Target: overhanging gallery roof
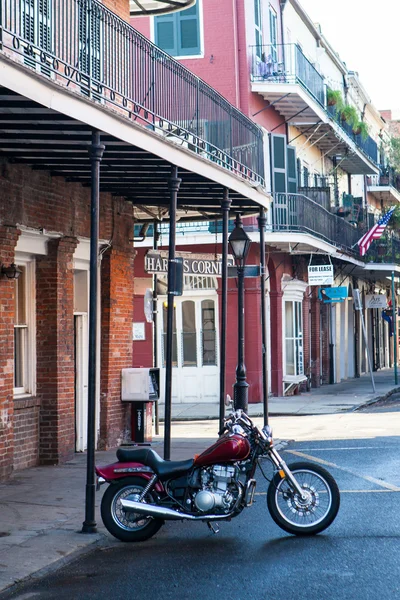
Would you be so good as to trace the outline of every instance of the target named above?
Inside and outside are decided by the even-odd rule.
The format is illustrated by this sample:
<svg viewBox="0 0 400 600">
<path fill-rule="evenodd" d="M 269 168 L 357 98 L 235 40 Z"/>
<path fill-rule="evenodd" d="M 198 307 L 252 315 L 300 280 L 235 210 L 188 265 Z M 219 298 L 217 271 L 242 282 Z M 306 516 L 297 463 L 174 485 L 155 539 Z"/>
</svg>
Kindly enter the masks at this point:
<svg viewBox="0 0 400 600">
<path fill-rule="evenodd" d="M 165 14 L 189 8 L 195 4 L 197 0 L 130 0 L 130 13 L 133 17 Z"/>
</svg>

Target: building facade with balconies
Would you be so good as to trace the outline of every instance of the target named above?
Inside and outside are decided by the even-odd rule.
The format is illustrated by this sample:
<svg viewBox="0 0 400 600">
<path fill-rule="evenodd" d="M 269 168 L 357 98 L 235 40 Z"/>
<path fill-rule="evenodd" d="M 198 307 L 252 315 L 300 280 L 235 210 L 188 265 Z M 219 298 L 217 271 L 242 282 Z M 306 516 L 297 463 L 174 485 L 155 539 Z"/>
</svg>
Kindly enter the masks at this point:
<svg viewBox="0 0 400 600">
<path fill-rule="evenodd" d="M 97 380 L 95 437 L 97 448 L 111 447 L 129 438 L 130 418 L 128 407 L 121 402 L 121 368 L 132 366 L 132 324 L 136 274 L 133 241 L 134 223 L 168 218 L 172 179 L 178 187 L 177 216 L 183 219 L 216 218 L 223 198 L 229 193 L 233 209 L 252 215 L 271 201 L 264 188 L 263 131 L 215 90 L 138 33 L 128 22 L 130 13 L 140 5 L 123 0 L 56 0 L 38 1 L 2 0 L 0 14 L 0 270 L 0 375 L 0 478 L 6 478 L 12 471 L 40 464 L 56 464 L 87 448 L 87 415 L 89 375 L 89 322 L 97 310 L 97 343 L 93 344 L 96 366 L 91 375 Z M 139 4 L 153 10 L 158 1 L 146 0 Z M 94 269 L 90 278 L 91 242 L 94 249 Z M 99 288 L 94 304 L 89 302 L 94 286 Z M 94 197 L 99 201 L 99 211 L 93 214 Z M 180 5 L 193 6 L 191 0 L 181 0 Z M 203 121 L 215 124 L 204 130 Z"/>
<path fill-rule="evenodd" d="M 383 270 L 375 269 L 376 262 L 382 263 L 371 249 L 367 267 L 358 254 L 357 242 L 373 221 L 372 212 L 384 213 L 387 203 L 373 207 L 370 186 L 379 176 L 382 159 L 382 140 L 385 124 L 367 96 L 355 72 L 350 72 L 297 0 L 248 0 L 224 1 L 200 0 L 195 9 L 170 17 L 135 20 L 135 26 L 227 97 L 265 130 L 265 182 L 273 197 L 266 233 L 268 269 L 265 283 L 269 316 L 269 387 L 273 394 L 293 393 L 306 379 L 314 385 L 337 382 L 368 370 L 365 342 L 361 334 L 360 316 L 353 308 L 352 289 L 358 287 L 363 294 L 388 292 L 387 274 L 399 268 L 388 255 Z M 250 388 L 250 401 L 260 401 L 262 365 L 258 345 L 260 314 L 254 291 L 258 282 L 249 279 L 246 283 L 246 363 Z M 318 298 L 318 288 L 307 286 L 308 264 L 332 263 L 335 276 L 334 285 L 348 288 L 350 294 L 342 303 L 326 305 Z M 391 357 L 389 327 L 378 311 L 367 310 L 366 315 L 368 345 L 373 355 L 374 369 L 390 365 Z M 219 253 L 218 227 L 210 223 L 210 233 L 181 231 L 179 238 L 182 251 Z M 248 220 L 246 225 L 255 241 L 251 262 L 258 263 L 256 221 Z M 230 362 L 234 371 L 236 346 L 232 337 Z M 233 283 L 230 299 L 231 322 L 235 317 Z M 141 359 L 136 353 L 141 342 L 134 345 L 134 362 Z M 214 291 L 218 291 L 218 281 L 214 281 Z M 201 359 L 197 374 L 201 378 Z M 228 372 L 228 387 L 233 381 Z M 210 397 L 216 399 L 216 387 Z"/>
</svg>

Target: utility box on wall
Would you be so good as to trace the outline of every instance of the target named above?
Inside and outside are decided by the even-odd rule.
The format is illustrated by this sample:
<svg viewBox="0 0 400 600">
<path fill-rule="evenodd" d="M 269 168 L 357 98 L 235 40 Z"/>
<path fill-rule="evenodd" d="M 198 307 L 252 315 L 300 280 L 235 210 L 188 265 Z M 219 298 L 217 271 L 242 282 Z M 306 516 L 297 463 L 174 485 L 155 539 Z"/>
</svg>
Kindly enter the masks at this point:
<svg viewBox="0 0 400 600">
<path fill-rule="evenodd" d="M 127 368 L 122 370 L 122 384 L 121 401 L 156 401 L 159 399 L 160 379 L 160 370 L 157 368 Z"/>
<path fill-rule="evenodd" d="M 160 372 L 158 368 L 127 368 L 122 370 L 122 382 L 121 401 L 132 403 L 131 414 L 131 435 L 132 441 L 139 443 L 152 441 L 152 414 L 153 402 L 159 400 L 160 380 Z"/>
</svg>

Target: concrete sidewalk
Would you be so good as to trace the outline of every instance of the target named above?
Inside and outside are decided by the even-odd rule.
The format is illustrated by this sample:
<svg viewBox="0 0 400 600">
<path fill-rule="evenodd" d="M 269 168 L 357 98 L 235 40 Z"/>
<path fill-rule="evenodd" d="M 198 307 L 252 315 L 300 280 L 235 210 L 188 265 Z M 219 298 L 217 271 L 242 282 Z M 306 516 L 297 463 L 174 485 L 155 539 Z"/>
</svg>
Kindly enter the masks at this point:
<svg viewBox="0 0 400 600">
<path fill-rule="evenodd" d="M 394 379 L 394 373 L 392 369 L 386 369 L 374 374 L 374 378 L 376 391 L 374 393 L 370 375 L 364 375 L 359 378 L 350 379 L 338 384 L 326 385 L 296 396 L 280 397 L 272 397 L 268 399 L 269 414 L 276 416 L 326 414 L 354 410 L 365 404 L 372 403 L 396 391 L 400 391 L 400 385 L 395 386 Z M 219 405 L 214 403 L 172 404 L 172 420 L 178 421 L 215 419 L 219 419 Z M 249 404 L 249 417 L 263 416 L 263 403 Z M 160 403 L 159 408 L 160 420 L 164 419 L 164 405 Z"/>
<path fill-rule="evenodd" d="M 15 584 L 29 577 L 38 577 L 58 568 L 67 562 L 92 549 L 97 545 L 110 546 L 121 543 L 109 536 L 101 522 L 99 507 L 102 492 L 96 493 L 96 517 L 99 533 L 90 535 L 80 533 L 85 515 L 84 510 L 86 470 L 86 454 L 76 454 L 72 460 L 62 466 L 34 468 L 16 473 L 9 482 L 0 485 L 0 596 L 7 595 L 7 590 Z M 400 389 L 394 386 L 394 379 L 391 370 L 376 374 L 376 393 L 372 393 L 370 378 L 364 377 L 333 386 L 327 386 L 303 395 L 287 398 L 274 398 L 270 400 L 270 415 L 307 415 L 342 414 L 353 411 L 362 405 L 383 397 Z M 218 405 L 205 404 L 173 408 L 175 420 L 172 424 L 172 460 L 186 459 L 203 450 L 217 438 L 218 422 L 211 419 L 218 417 Z M 302 420 L 292 419 L 290 427 L 287 419 L 274 418 L 272 424 L 277 426 L 277 433 L 298 437 Z M 115 461 L 115 450 L 97 453 L 96 460 L 97 464 L 106 464 Z M 155 450 L 163 455 L 163 426 L 160 434 L 152 444 Z M 262 405 L 250 405 L 250 415 L 262 415 Z M 194 422 L 187 419 L 203 419 Z"/>
</svg>

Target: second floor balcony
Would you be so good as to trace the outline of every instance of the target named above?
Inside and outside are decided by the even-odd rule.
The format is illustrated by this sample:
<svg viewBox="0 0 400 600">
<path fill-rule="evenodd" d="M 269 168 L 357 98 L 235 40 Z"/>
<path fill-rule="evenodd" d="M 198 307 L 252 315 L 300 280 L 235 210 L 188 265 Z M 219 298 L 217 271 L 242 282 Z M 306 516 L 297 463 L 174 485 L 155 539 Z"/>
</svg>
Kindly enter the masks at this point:
<svg viewBox="0 0 400 600">
<path fill-rule="evenodd" d="M 275 193 L 271 209 L 269 228 L 270 233 L 303 233 L 328 243 L 349 254 L 356 254 L 355 246 L 362 235 L 362 231 L 341 217 L 334 214 L 317 202 L 302 194 Z"/>
<path fill-rule="evenodd" d="M 263 133 L 257 125 L 232 105 L 215 90 L 143 36 L 96 0 L 28 0 L 0 0 L 0 57 L 31 71 L 37 77 L 62 87 L 67 91 L 155 133 L 161 136 L 168 142 L 217 165 L 253 185 L 264 186 Z"/>
<path fill-rule="evenodd" d="M 369 136 L 365 139 L 353 133 L 352 128 L 344 121 L 337 117 L 334 107 L 327 106 L 326 95 L 326 84 L 323 75 L 305 55 L 297 44 L 270 45 L 256 46 L 251 48 L 251 89 L 273 105 L 289 125 L 296 127 L 300 132 L 305 134 L 312 144 L 319 148 L 325 156 L 338 160 L 345 171 L 352 174 L 377 174 L 377 167 L 378 151 L 376 142 Z"/>
<path fill-rule="evenodd" d="M 367 177 L 367 191 L 371 194 L 378 200 L 388 205 L 391 204 L 397 204 L 400 200 L 400 176 L 397 175 L 394 170 L 388 167 L 381 167 L 381 171 L 379 175 Z"/>
</svg>

